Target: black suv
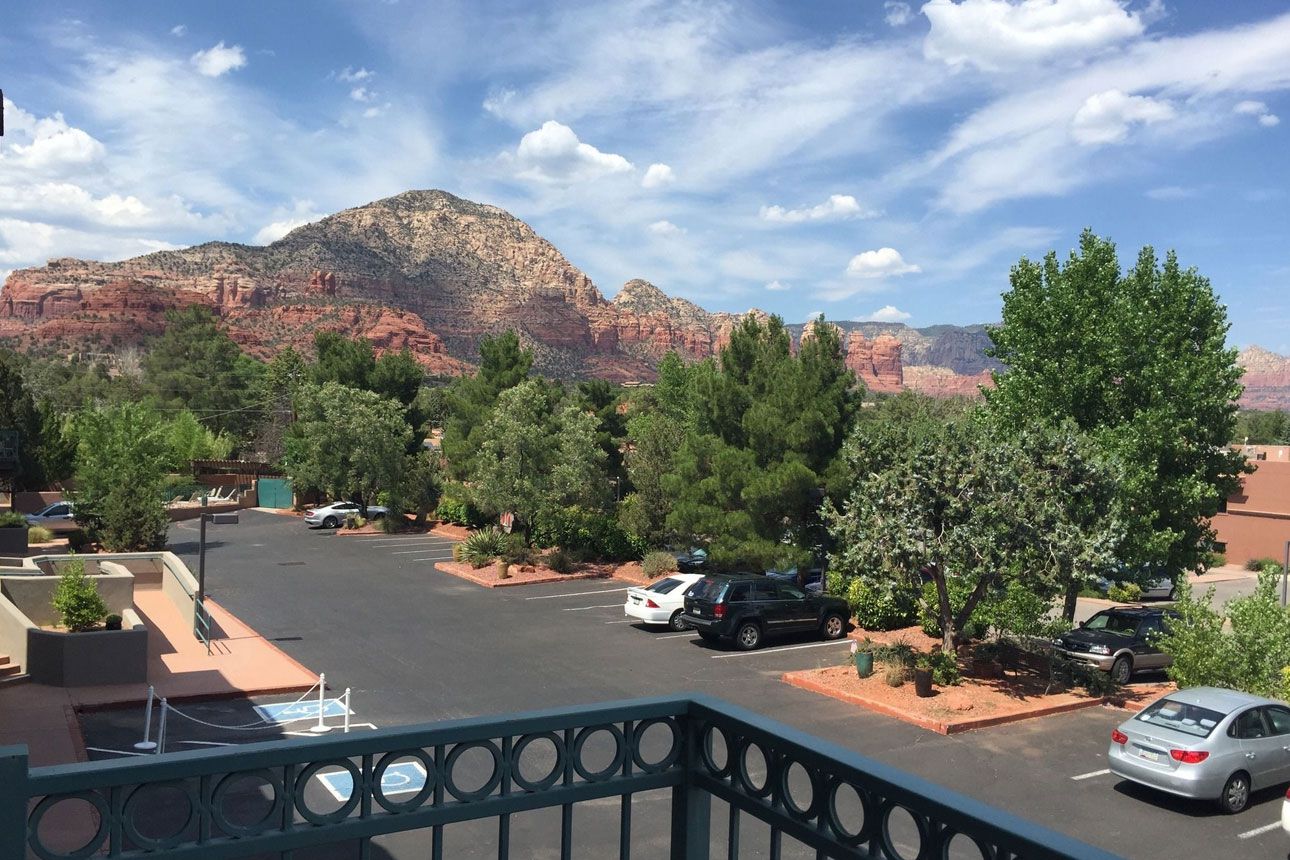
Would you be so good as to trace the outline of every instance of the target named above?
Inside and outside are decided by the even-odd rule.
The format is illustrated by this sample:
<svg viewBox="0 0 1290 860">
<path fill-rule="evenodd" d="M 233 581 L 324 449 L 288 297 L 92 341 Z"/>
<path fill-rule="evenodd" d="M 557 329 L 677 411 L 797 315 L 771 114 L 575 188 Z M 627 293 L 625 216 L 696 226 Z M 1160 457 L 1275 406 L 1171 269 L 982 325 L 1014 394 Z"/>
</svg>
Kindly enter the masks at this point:
<svg viewBox="0 0 1290 860">
<path fill-rule="evenodd" d="M 706 640 L 715 641 L 721 638 L 731 638 L 740 650 L 753 650 L 760 646 L 766 636 L 784 633 L 816 630 L 826 639 L 838 639 L 845 634 L 850 613 L 848 603 L 842 598 L 820 594 L 809 594 L 795 584 L 757 575 L 742 576 L 709 576 L 694 584 L 686 594 L 684 602 L 684 620 Z"/>
<path fill-rule="evenodd" d="M 1152 641 L 1157 634 L 1166 629 L 1169 621 L 1179 616 L 1175 611 L 1160 608 L 1134 606 L 1112 608 L 1100 611 L 1071 631 L 1053 640 L 1059 653 L 1072 660 L 1109 672 L 1115 683 L 1126 684 L 1135 671 L 1168 668 L 1173 659 L 1158 649 Z"/>
</svg>

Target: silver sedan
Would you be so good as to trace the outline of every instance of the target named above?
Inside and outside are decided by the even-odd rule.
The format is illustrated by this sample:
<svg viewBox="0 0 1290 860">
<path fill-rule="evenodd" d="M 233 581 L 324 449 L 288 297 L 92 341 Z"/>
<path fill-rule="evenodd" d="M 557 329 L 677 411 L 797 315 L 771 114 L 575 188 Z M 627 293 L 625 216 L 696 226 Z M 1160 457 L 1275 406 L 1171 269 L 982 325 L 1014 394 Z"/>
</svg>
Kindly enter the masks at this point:
<svg viewBox="0 0 1290 860">
<path fill-rule="evenodd" d="M 1156 701 L 1113 731 L 1108 753 L 1109 769 L 1117 776 L 1178 796 L 1216 801 L 1220 809 L 1231 814 L 1243 811 L 1253 791 L 1290 782 L 1290 707 L 1284 703 L 1236 691 L 1201 686 L 1176 692 Z"/>
</svg>

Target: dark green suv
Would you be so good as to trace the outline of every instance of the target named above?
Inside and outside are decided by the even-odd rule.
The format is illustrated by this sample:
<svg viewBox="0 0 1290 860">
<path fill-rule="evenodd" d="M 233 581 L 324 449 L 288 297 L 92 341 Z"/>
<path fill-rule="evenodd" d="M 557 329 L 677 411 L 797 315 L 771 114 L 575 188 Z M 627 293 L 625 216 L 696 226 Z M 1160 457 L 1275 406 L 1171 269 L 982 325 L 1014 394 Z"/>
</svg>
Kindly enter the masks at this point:
<svg viewBox="0 0 1290 860">
<path fill-rule="evenodd" d="M 816 631 L 825 639 L 837 639 L 845 635 L 850 614 L 849 607 L 844 599 L 824 594 L 811 594 L 794 584 L 759 575 L 741 576 L 709 576 L 694 584 L 686 594 L 684 604 L 684 620 L 707 641 L 730 638 L 740 650 L 753 650 L 760 646 L 766 637 L 791 632 Z"/>
</svg>

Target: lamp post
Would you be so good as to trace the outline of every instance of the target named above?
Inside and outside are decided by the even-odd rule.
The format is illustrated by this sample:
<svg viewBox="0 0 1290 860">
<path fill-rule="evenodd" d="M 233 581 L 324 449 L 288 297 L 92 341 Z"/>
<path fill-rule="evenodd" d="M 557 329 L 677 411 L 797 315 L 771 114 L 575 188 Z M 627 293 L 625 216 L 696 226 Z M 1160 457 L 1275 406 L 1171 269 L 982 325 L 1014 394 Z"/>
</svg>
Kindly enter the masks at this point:
<svg viewBox="0 0 1290 860">
<path fill-rule="evenodd" d="M 205 593 L 205 573 L 206 531 L 207 523 L 236 525 L 239 521 L 238 512 L 208 513 L 205 510 L 209 499 L 203 495 L 201 502 L 203 510 L 200 514 L 198 576 L 197 600 L 199 604 L 204 603 Z"/>
</svg>

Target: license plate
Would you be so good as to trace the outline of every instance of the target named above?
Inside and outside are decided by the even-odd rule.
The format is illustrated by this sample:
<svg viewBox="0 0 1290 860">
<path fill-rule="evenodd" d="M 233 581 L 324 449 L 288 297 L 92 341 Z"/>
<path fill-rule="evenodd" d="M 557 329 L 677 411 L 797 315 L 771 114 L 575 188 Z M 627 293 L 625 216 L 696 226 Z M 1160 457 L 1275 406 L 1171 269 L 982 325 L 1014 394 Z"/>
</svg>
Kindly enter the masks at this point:
<svg viewBox="0 0 1290 860">
<path fill-rule="evenodd" d="M 1159 753 L 1147 750 L 1141 750 L 1139 754 L 1141 758 L 1154 762 L 1159 762 L 1161 757 Z"/>
</svg>

